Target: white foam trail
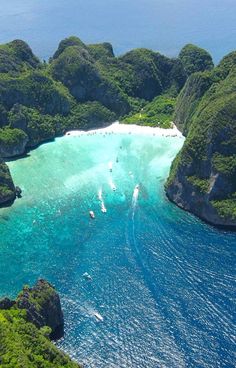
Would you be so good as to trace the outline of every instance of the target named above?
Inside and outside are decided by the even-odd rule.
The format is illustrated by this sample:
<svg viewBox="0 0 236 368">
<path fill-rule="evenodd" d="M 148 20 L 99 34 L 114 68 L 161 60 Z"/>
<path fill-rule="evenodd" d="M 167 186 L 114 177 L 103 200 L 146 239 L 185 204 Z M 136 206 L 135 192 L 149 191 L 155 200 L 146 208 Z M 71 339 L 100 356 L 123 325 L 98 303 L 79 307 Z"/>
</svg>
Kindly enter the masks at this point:
<svg viewBox="0 0 236 368">
<path fill-rule="evenodd" d="M 139 186 L 138 183 L 135 187 L 133 192 L 132 203 L 133 208 L 135 207 L 138 199 L 139 191 Z"/>
<path fill-rule="evenodd" d="M 113 182 L 114 181 L 110 180 L 109 183 L 110 186 L 113 191 L 116 191 L 117 187 L 116 186 Z"/>
<path fill-rule="evenodd" d="M 107 210 L 103 201 L 101 203 L 101 210 L 104 214 L 105 212 L 106 214 Z"/>
<path fill-rule="evenodd" d="M 99 189 L 98 194 L 98 198 L 101 202 L 102 200 L 102 189 Z"/>
</svg>

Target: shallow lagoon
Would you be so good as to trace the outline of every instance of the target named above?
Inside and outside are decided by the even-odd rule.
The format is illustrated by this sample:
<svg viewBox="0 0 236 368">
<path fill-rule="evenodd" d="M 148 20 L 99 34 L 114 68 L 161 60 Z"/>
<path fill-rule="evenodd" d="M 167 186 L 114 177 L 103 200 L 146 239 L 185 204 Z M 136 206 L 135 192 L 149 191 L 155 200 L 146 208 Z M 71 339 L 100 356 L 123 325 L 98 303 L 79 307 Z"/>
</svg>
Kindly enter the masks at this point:
<svg viewBox="0 0 236 368">
<path fill-rule="evenodd" d="M 23 198 L 15 203 L 13 207 L 0 210 L 0 294 L 15 295 L 24 283 L 31 284 L 39 277 L 45 277 L 55 285 L 60 293 L 65 314 L 66 330 L 65 338 L 58 342 L 59 346 L 88 367 L 137 367 L 141 368 L 172 367 L 234 367 L 235 332 L 233 328 L 235 285 L 235 256 L 236 234 L 216 230 L 177 208 L 166 200 L 163 187 L 171 161 L 182 145 L 183 140 L 177 137 L 167 138 L 141 135 L 98 134 L 59 138 L 54 142 L 43 145 L 31 152 L 28 157 L 9 163 L 15 181 L 23 190 Z M 107 213 L 102 213 L 98 193 L 101 188 Z M 86 271 L 93 277 L 92 281 L 85 280 L 82 275 Z M 138 198 L 134 198 L 133 192 L 138 183 L 140 187 Z M 91 209 L 95 212 L 96 220 L 90 219 L 88 213 Z M 97 320 L 94 313 L 99 313 L 104 318 L 103 322 Z M 113 170 L 110 174 L 108 162 L 113 161 Z M 117 191 L 112 191 L 112 182 L 117 186 Z"/>
</svg>

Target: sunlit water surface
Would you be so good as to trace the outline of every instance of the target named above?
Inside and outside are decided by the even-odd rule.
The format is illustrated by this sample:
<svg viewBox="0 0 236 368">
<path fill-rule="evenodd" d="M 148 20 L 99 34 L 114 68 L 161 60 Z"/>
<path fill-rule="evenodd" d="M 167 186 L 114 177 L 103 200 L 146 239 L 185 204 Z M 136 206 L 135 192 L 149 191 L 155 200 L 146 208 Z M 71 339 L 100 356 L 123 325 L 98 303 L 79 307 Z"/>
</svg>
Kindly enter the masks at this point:
<svg viewBox="0 0 236 368">
<path fill-rule="evenodd" d="M 169 203 L 165 197 L 163 187 L 172 160 L 183 143 L 183 139 L 135 135 L 108 135 L 99 134 L 80 137 L 64 137 L 40 147 L 30 153 L 28 157 L 9 163 L 15 181 L 23 190 L 23 198 L 17 201 L 12 208 L 0 210 L 0 294 L 15 296 L 23 284 L 32 284 L 39 277 L 45 277 L 54 284 L 60 293 L 65 316 L 65 336 L 57 345 L 87 367 L 108 368 L 207 367 L 235 367 L 235 333 L 234 326 L 235 306 L 235 256 L 236 234 L 217 230 L 203 223 Z M 98 197 L 99 191 L 108 213 L 101 213 L 101 201 Z M 92 282 L 82 276 L 86 271 L 92 276 Z M 89 216 L 90 209 L 94 211 L 96 217 L 93 221 Z M 113 161 L 113 171 L 109 171 L 109 161 Z M 111 190 L 116 185 L 117 191 Z M 98 320 L 96 313 L 103 321 Z"/>
</svg>

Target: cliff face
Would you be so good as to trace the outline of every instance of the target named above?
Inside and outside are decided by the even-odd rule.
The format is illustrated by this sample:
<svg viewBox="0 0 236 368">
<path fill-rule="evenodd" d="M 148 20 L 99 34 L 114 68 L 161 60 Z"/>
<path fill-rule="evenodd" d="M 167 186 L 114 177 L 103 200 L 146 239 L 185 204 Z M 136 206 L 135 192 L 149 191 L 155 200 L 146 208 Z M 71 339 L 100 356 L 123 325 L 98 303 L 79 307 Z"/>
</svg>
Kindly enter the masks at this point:
<svg viewBox="0 0 236 368">
<path fill-rule="evenodd" d="M 60 303 L 60 299 L 54 288 L 46 280 L 40 280 L 33 288 L 25 287 L 16 300 L 11 300 L 7 298 L 0 300 L 0 366 L 7 367 L 18 367 L 31 368 L 46 367 L 51 368 L 56 367 L 75 368 L 79 368 L 79 365 L 71 360 L 67 355 L 62 352 L 50 341 L 49 337 L 54 338 L 62 336 L 64 323 Z M 61 329 L 61 333 L 55 336 L 59 328 Z"/>
<path fill-rule="evenodd" d="M 27 144 L 28 140 L 28 136 L 22 130 L 18 129 L 12 129 L 7 128 L 3 129 L 0 129 L 0 156 L 4 158 L 12 157 L 21 155 L 25 152 L 25 148 Z"/>
<path fill-rule="evenodd" d="M 61 307 L 60 300 L 59 296 L 52 285 L 47 282 L 47 281 L 40 279 L 35 286 L 31 288 L 25 287 L 21 293 L 18 296 L 16 300 L 16 306 L 17 308 L 26 310 L 27 314 L 27 321 L 33 323 L 36 327 L 40 328 L 44 326 L 49 326 L 52 331 L 50 335 L 51 339 L 56 339 L 61 338 L 64 334 L 64 319 Z"/>
<path fill-rule="evenodd" d="M 14 200 L 16 196 L 14 183 L 13 182 L 11 177 L 10 172 L 7 166 L 1 158 L 0 159 L 0 206 L 5 204 Z"/>
<path fill-rule="evenodd" d="M 166 185 L 166 191 L 168 198 L 182 208 L 193 213 L 211 224 L 236 228 L 236 78 L 235 55 L 231 55 L 230 59 L 224 58 L 222 62 L 211 74 L 199 73 L 193 74 L 189 79 L 179 97 L 175 117 L 177 123 L 187 136 L 184 146 L 173 162 Z"/>
</svg>

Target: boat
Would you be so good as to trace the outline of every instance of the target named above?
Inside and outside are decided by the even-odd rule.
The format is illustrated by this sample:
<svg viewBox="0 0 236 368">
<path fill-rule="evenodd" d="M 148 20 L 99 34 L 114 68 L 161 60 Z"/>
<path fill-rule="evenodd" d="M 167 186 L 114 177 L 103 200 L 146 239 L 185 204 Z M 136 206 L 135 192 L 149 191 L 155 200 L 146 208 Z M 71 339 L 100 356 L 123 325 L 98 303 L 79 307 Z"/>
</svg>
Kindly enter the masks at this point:
<svg viewBox="0 0 236 368">
<path fill-rule="evenodd" d="M 94 312 L 94 314 L 95 318 L 99 321 L 103 321 L 104 320 L 102 316 L 100 316 L 102 315 L 97 312 Z"/>
<path fill-rule="evenodd" d="M 89 211 L 89 214 L 92 219 L 95 219 L 95 215 L 93 211 Z"/>
<path fill-rule="evenodd" d="M 112 172 L 112 162 L 109 162 L 108 167 L 109 167 L 109 171 Z"/>
<path fill-rule="evenodd" d="M 86 280 L 90 280 L 91 282 L 92 278 L 91 275 L 90 275 L 86 272 L 82 275 Z"/>
<path fill-rule="evenodd" d="M 116 185 L 114 184 L 112 180 L 110 180 L 109 183 L 110 186 L 113 191 L 116 191 L 117 189 Z"/>
</svg>

